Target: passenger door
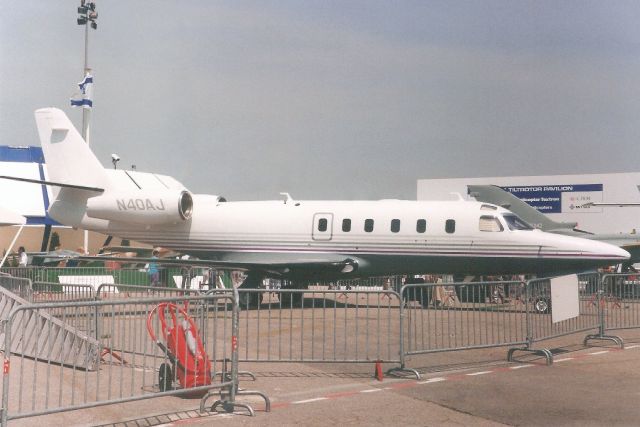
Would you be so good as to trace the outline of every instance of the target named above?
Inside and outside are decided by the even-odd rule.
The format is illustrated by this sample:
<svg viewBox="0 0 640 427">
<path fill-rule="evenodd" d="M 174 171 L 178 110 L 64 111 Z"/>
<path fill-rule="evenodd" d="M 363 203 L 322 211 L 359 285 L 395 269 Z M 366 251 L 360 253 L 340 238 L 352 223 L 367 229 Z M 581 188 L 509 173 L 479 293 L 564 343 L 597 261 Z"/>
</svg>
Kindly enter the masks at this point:
<svg viewBox="0 0 640 427">
<path fill-rule="evenodd" d="M 333 213 L 315 213 L 314 216 L 312 234 L 312 240 L 325 241 L 331 240 L 332 236 L 333 218 Z"/>
</svg>

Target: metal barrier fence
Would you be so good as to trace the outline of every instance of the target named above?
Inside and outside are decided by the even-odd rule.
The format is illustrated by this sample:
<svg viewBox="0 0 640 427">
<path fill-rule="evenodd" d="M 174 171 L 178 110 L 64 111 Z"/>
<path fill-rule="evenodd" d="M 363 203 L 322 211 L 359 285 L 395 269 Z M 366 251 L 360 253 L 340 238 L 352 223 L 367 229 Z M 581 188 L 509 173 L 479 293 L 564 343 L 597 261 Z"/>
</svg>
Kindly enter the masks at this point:
<svg viewBox="0 0 640 427">
<path fill-rule="evenodd" d="M 220 398 L 212 405 L 211 411 L 221 406 L 228 411 L 241 406 L 253 414 L 253 409 L 248 405 L 236 402 L 236 395 L 254 394 L 264 398 L 269 411 L 269 399 L 261 392 L 247 392 L 238 390 L 238 354 L 239 310 L 237 293 L 227 292 L 200 296 L 135 299 L 111 301 L 94 301 L 32 304 L 15 307 L 4 321 L 4 340 L 4 358 L 2 408 L 2 427 L 14 419 L 164 396 L 200 393 L 202 411 L 211 397 L 219 392 Z M 95 316 L 101 349 L 98 355 L 88 346 L 78 346 L 66 339 L 54 339 L 49 310 L 61 310 L 63 323 L 70 317 Z M 74 361 L 101 357 L 100 369 L 94 370 L 82 368 Z M 61 364 L 52 361 L 54 354 L 75 353 Z M 28 356 L 30 348 L 45 345 L 35 357 Z M 26 326 L 35 322 L 44 325 L 35 329 Z M 202 337 L 202 346 L 196 342 L 195 336 Z M 152 330 L 156 336 L 154 340 L 145 328 Z M 212 375 L 221 371 L 219 381 Z"/>
<path fill-rule="evenodd" d="M 408 284 L 395 291 L 401 282 L 401 277 L 372 278 L 362 282 L 342 281 L 330 284 L 315 284 L 304 290 L 269 288 L 213 291 L 204 295 L 197 291 L 165 287 L 101 284 L 93 295 L 97 301 L 57 304 L 46 303 L 46 298 L 87 298 L 93 288 L 55 283 L 35 283 L 31 288 L 29 280 L 0 277 L 0 285 L 29 295 L 28 300 L 43 302 L 22 310 L 45 310 L 98 340 L 107 360 L 108 380 L 109 386 L 78 389 L 85 400 L 66 402 L 62 408 L 94 406 L 155 396 L 152 381 L 143 377 L 158 373 L 169 358 L 141 332 L 140 322 L 159 301 L 179 301 L 188 315 L 193 318 L 213 365 L 212 372 L 225 372 L 223 361 L 231 360 L 235 370 L 239 361 L 248 362 L 397 363 L 400 367 L 394 371 L 406 371 L 418 377 L 420 373 L 407 367 L 407 359 L 416 355 L 493 347 L 511 347 L 507 355 L 511 361 L 514 351 L 532 351 L 545 356 L 549 365 L 554 358 L 548 349 L 533 349 L 536 344 L 561 336 L 594 330 L 599 332 L 585 336 L 585 343 L 591 339 L 609 339 L 622 346 L 622 339 L 605 334 L 607 330 L 640 327 L 640 279 L 630 275 L 610 275 L 587 274 L 578 276 L 579 298 L 579 313 L 577 317 L 553 323 L 550 280 Z M 29 412 L 20 407 L 11 417 L 28 416 L 42 410 L 34 403 Z M 86 389 L 97 395 L 104 390 L 108 395 L 86 402 Z M 143 379 L 137 379 L 128 369 L 135 365 L 141 368 Z M 22 357 L 19 365 L 31 368 L 32 360 Z M 238 389 L 220 385 L 227 395 L 236 393 Z M 85 383 L 96 380 L 95 376 L 81 377 Z M 63 390 L 54 390 L 50 396 L 64 395 Z M 42 378 L 42 373 L 36 369 L 34 377 Z M 25 390 L 35 385 L 27 383 Z"/>
<path fill-rule="evenodd" d="M 96 300 L 105 300 L 127 298 L 133 298 L 160 297 L 158 296 L 167 297 L 179 296 L 198 295 L 204 294 L 198 290 L 186 289 L 182 289 L 173 287 L 155 286 L 147 286 L 103 283 L 98 286 L 95 293 Z"/>
<path fill-rule="evenodd" d="M 494 282 L 410 284 L 402 287 L 401 296 L 403 302 L 400 325 L 401 331 L 400 368 L 391 371 L 406 371 L 418 376 L 417 372 L 406 367 L 407 358 L 413 355 L 503 346 L 513 347 L 508 351 L 508 359 L 512 360 L 515 351 L 529 351 L 544 356 L 550 365 L 554 357 L 549 349 L 535 349 L 534 344 L 557 337 L 598 329 L 600 333 L 588 335 L 584 338 L 585 345 L 590 339 L 611 340 L 622 347 L 622 339 L 604 334 L 604 317 L 601 311 L 608 306 L 600 303 L 601 282 L 598 274 L 578 274 L 579 300 L 579 313 L 577 317 L 553 323 L 552 317 L 550 279 L 537 279 L 526 282 Z"/>
<path fill-rule="evenodd" d="M 348 363 L 381 361 L 399 363 L 398 349 L 400 337 L 397 319 L 401 304 L 399 295 L 393 291 L 371 290 L 330 290 L 326 287 L 314 286 L 308 290 L 296 290 L 276 289 L 267 291 L 260 289 L 239 289 L 241 308 L 240 316 L 242 350 L 239 355 L 241 361 L 264 362 L 335 362 Z"/>
<path fill-rule="evenodd" d="M 636 328 L 640 328 L 640 274 L 607 274 L 602 277 L 602 290 L 599 296 L 598 305 L 602 313 L 603 325 L 603 333 L 607 330 L 618 330 Z"/>
<path fill-rule="evenodd" d="M 150 285 L 149 275 L 144 268 L 118 268 L 96 267 L 53 267 L 31 266 L 29 267 L 6 267 L 0 268 L 0 272 L 9 274 L 14 277 L 30 279 L 34 282 L 41 282 L 71 284 L 89 284 L 97 286 L 103 283 L 114 283 L 144 286 Z M 172 287 L 177 287 L 177 278 L 181 277 L 182 272 L 180 268 L 160 268 L 160 281 L 163 286 Z"/>
<path fill-rule="evenodd" d="M 409 284 L 402 287 L 401 294 L 403 304 L 400 316 L 401 340 L 401 365 L 399 371 L 407 371 L 419 377 L 417 372 L 406 367 L 406 357 L 421 354 L 502 346 L 525 345 L 527 341 L 526 331 L 527 311 L 525 284 L 521 282 L 482 282 L 478 283 L 464 282 L 462 283 L 437 283 Z"/>
<path fill-rule="evenodd" d="M 95 299 L 95 289 L 93 286 L 84 284 L 65 284 L 46 282 L 32 282 L 32 297 L 30 301 L 35 303 L 56 302 L 66 302 L 91 301 Z"/>
<path fill-rule="evenodd" d="M 551 279 L 540 279 L 532 280 L 527 283 L 527 290 L 528 300 L 532 305 L 529 315 L 529 321 L 528 342 L 529 346 L 541 341 L 571 334 L 593 330 L 599 328 L 600 322 L 598 307 L 594 302 L 597 297 L 599 286 L 599 274 L 591 274 L 579 275 L 578 279 L 579 291 L 579 316 L 554 323 L 552 319 Z"/>
<path fill-rule="evenodd" d="M 4 275 L 0 275 L 0 286 L 15 294 L 21 298 L 28 301 L 31 299 L 32 289 L 32 285 L 30 280 L 25 278 L 21 278 L 9 276 L 2 274 Z"/>
</svg>

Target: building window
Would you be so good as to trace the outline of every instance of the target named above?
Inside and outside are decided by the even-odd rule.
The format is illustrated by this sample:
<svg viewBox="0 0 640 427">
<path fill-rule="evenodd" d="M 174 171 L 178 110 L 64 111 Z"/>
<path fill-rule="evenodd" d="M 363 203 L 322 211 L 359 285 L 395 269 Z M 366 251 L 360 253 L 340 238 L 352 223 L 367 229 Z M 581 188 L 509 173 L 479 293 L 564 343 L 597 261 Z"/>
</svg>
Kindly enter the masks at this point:
<svg viewBox="0 0 640 427">
<path fill-rule="evenodd" d="M 455 220 L 451 219 L 447 219 L 449 220 L 446 220 L 445 231 L 450 234 L 451 234 L 455 232 Z"/>
<path fill-rule="evenodd" d="M 365 232 L 372 232 L 374 228 L 374 220 L 372 219 L 366 219 L 365 221 L 364 228 Z"/>
<path fill-rule="evenodd" d="M 318 222 L 318 231 L 322 232 L 326 232 L 328 223 L 326 218 L 320 218 Z"/>
<path fill-rule="evenodd" d="M 424 219 L 419 219 L 418 221 L 417 219 L 416 230 L 419 233 L 424 233 L 426 230 L 426 220 Z"/>
<path fill-rule="evenodd" d="M 342 222 L 342 231 L 345 232 L 350 232 L 351 230 L 351 219 L 345 218 Z"/>
<path fill-rule="evenodd" d="M 398 219 L 393 219 L 391 222 L 391 232 L 396 233 L 398 233 L 400 230 L 400 220 Z"/>
</svg>

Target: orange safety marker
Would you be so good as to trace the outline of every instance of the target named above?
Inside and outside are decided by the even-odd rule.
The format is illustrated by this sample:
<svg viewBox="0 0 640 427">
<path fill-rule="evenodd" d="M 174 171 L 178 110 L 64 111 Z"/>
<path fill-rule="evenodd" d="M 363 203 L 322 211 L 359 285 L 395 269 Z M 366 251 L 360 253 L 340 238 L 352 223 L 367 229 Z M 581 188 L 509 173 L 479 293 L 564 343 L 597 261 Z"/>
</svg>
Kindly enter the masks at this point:
<svg viewBox="0 0 640 427">
<path fill-rule="evenodd" d="M 379 381 L 383 381 L 384 377 L 382 367 L 382 362 L 379 360 L 377 360 L 375 366 L 375 370 L 374 374 L 375 378 Z"/>
</svg>

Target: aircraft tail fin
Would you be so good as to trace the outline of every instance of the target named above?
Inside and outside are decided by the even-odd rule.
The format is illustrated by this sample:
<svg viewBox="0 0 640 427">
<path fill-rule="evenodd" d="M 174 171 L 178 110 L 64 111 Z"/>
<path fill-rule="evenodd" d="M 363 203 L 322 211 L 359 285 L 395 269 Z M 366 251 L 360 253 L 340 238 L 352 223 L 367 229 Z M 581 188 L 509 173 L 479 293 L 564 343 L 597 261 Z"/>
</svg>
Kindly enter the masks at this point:
<svg viewBox="0 0 640 427">
<path fill-rule="evenodd" d="M 48 211 L 49 215 L 60 223 L 71 226 L 82 226 L 86 213 L 86 208 L 88 199 L 104 192 L 109 186 L 110 181 L 106 171 L 64 112 L 55 108 L 36 109 L 35 117 L 48 175 L 48 180 L 41 183 L 52 185 L 51 191 L 54 199 L 50 205 Z"/>
<path fill-rule="evenodd" d="M 530 224 L 535 227 L 546 231 L 568 229 L 572 229 L 576 227 L 578 223 L 557 222 L 550 219 L 545 215 L 519 198 L 497 186 L 491 185 L 468 185 L 468 194 L 481 202 L 489 203 L 501 206 L 511 211 Z"/>
<path fill-rule="evenodd" d="M 64 112 L 55 108 L 45 108 L 34 111 L 38 131 L 46 163 L 49 180 L 53 182 L 73 186 L 107 189 L 108 178 L 104 168 Z"/>
</svg>

